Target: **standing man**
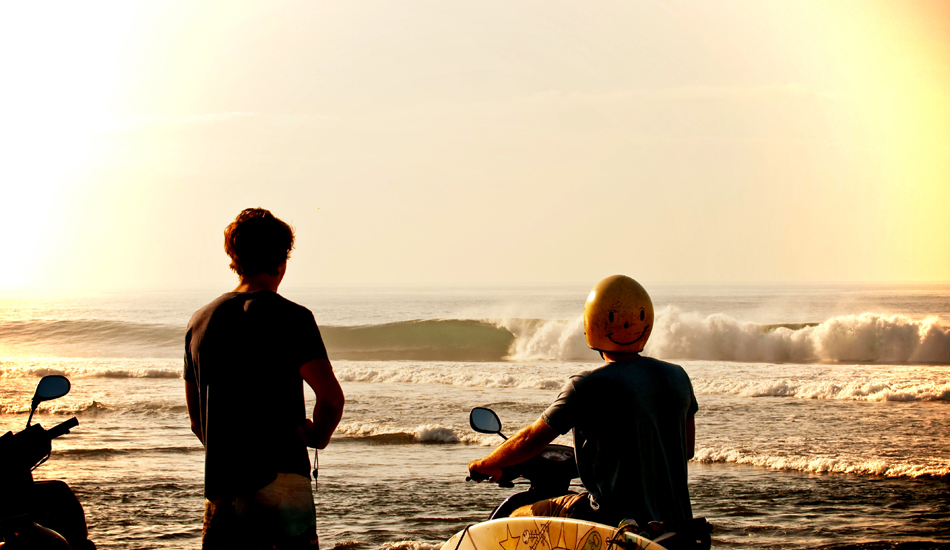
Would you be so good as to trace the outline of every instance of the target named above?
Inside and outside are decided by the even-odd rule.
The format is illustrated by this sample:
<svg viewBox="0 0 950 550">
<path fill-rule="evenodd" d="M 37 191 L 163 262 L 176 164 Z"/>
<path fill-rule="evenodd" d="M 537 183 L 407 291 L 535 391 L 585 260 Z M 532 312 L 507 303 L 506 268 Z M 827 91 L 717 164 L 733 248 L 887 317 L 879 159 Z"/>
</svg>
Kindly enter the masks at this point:
<svg viewBox="0 0 950 550">
<path fill-rule="evenodd" d="M 202 549 L 279 549 L 314 548 L 318 546 L 310 472 L 311 468 L 307 447 L 324 449 L 342 416 L 344 398 L 311 311 L 277 294 L 294 242 L 294 230 L 265 209 L 244 209 L 225 230 L 225 249 L 240 280 L 238 287 L 197 311 L 189 322 L 186 335 L 184 377 L 191 429 L 205 446 L 205 507 Z M 317 394 L 312 421 L 306 416 L 303 381 Z"/>
<path fill-rule="evenodd" d="M 623 519 L 632 518 L 642 527 L 655 520 L 676 529 L 693 519 L 687 483 L 687 462 L 694 454 L 695 427 L 694 416 L 698 408 L 689 377 L 680 366 L 640 356 L 653 328 L 654 311 L 651 299 L 643 287 L 631 278 L 619 275 L 602 280 L 590 293 L 584 311 L 585 333 L 588 345 L 601 353 L 606 362 L 601 367 L 571 377 L 553 404 L 531 425 L 523 429 L 484 458 L 470 462 L 469 471 L 499 478 L 502 468 L 522 462 L 541 452 L 556 437 L 573 429 L 575 454 L 581 479 L 587 491 L 538 502 L 515 510 L 511 516 L 548 516 L 571 517 L 615 526 Z"/>
</svg>

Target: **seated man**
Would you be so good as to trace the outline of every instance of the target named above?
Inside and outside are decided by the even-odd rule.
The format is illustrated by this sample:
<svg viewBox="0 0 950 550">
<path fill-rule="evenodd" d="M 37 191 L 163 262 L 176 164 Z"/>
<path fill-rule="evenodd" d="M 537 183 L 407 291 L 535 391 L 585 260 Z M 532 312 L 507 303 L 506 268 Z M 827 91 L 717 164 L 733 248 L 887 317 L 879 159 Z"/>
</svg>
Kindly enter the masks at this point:
<svg viewBox="0 0 950 550">
<path fill-rule="evenodd" d="M 687 462 L 694 454 L 695 427 L 694 416 L 698 408 L 689 377 L 682 367 L 640 355 L 650 335 L 654 320 L 653 305 L 647 292 L 634 279 L 618 275 L 605 279 L 596 285 L 588 297 L 584 313 L 585 333 L 588 345 L 601 353 L 606 362 L 603 366 L 571 377 L 553 404 L 531 425 L 523 429 L 484 458 L 471 462 L 468 469 L 496 479 L 501 476 L 501 468 L 522 462 L 541 452 L 557 436 L 573 429 L 575 453 L 581 479 L 588 492 L 541 501 L 515 510 L 512 516 L 524 515 L 569 517 L 613 525 L 627 518 L 633 519 L 642 527 L 655 520 L 675 529 L 693 519 L 687 484 Z"/>
</svg>

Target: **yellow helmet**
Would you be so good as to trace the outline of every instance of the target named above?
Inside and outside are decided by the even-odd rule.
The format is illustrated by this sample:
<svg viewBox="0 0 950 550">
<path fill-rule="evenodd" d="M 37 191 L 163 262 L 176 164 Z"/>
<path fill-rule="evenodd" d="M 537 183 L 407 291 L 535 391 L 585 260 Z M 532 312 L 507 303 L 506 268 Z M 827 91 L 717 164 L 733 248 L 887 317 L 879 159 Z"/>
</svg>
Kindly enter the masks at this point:
<svg viewBox="0 0 950 550">
<path fill-rule="evenodd" d="M 634 353 L 642 351 L 652 331 L 654 320 L 654 310 L 652 302 L 646 290 L 632 278 L 621 275 L 616 275 L 604 279 L 595 285 L 588 297 L 585 305 L 584 316 L 585 335 L 589 348 L 600 351 L 610 351 Z"/>
</svg>

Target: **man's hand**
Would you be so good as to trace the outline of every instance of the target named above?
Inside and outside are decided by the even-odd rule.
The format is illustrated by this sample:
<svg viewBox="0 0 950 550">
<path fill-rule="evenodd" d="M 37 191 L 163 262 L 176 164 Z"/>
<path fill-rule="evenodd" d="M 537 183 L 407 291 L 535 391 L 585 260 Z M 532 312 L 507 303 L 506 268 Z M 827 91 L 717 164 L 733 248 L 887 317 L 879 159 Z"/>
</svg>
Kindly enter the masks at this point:
<svg viewBox="0 0 950 550">
<path fill-rule="evenodd" d="M 503 443 L 492 452 L 487 457 L 473 461 L 469 465 L 469 471 L 489 476 L 493 481 L 498 479 L 502 476 L 501 468 L 508 467 L 525 461 L 542 452 L 550 442 L 557 437 L 558 433 L 548 426 L 540 417 L 536 422 L 524 428 Z"/>
<path fill-rule="evenodd" d="M 494 468 L 482 465 L 482 459 L 476 459 L 469 463 L 469 476 L 471 480 L 479 482 L 484 481 L 496 481 L 501 478 L 502 472 L 500 468 Z"/>
<path fill-rule="evenodd" d="M 314 438 L 314 425 L 311 419 L 307 418 L 301 425 L 298 425 L 297 430 L 298 434 L 303 442 L 309 447 L 315 446 L 311 442 Z"/>
<path fill-rule="evenodd" d="M 200 420 L 200 398 L 198 386 L 192 382 L 186 381 L 185 384 L 187 409 L 189 416 L 191 430 L 195 435 L 203 444 L 205 443 Z"/>
</svg>

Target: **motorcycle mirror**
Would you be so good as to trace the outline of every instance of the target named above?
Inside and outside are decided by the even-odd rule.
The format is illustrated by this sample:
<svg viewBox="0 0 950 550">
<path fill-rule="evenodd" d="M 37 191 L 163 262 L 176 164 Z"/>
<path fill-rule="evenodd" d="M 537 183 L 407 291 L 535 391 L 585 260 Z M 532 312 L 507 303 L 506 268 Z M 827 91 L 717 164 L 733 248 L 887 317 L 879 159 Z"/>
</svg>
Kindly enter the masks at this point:
<svg viewBox="0 0 950 550">
<path fill-rule="evenodd" d="M 480 433 L 493 434 L 499 434 L 502 438 L 507 439 L 501 432 L 502 424 L 496 413 L 490 409 L 481 407 L 475 407 L 470 413 L 470 424 L 473 430 Z"/>
<path fill-rule="evenodd" d="M 35 390 L 32 400 L 30 414 L 27 423 L 27 427 L 29 427 L 34 413 L 41 402 L 56 399 L 65 395 L 70 391 L 71 385 L 69 381 L 65 376 L 59 375 L 49 375 L 43 377 L 38 384 Z"/>
</svg>

